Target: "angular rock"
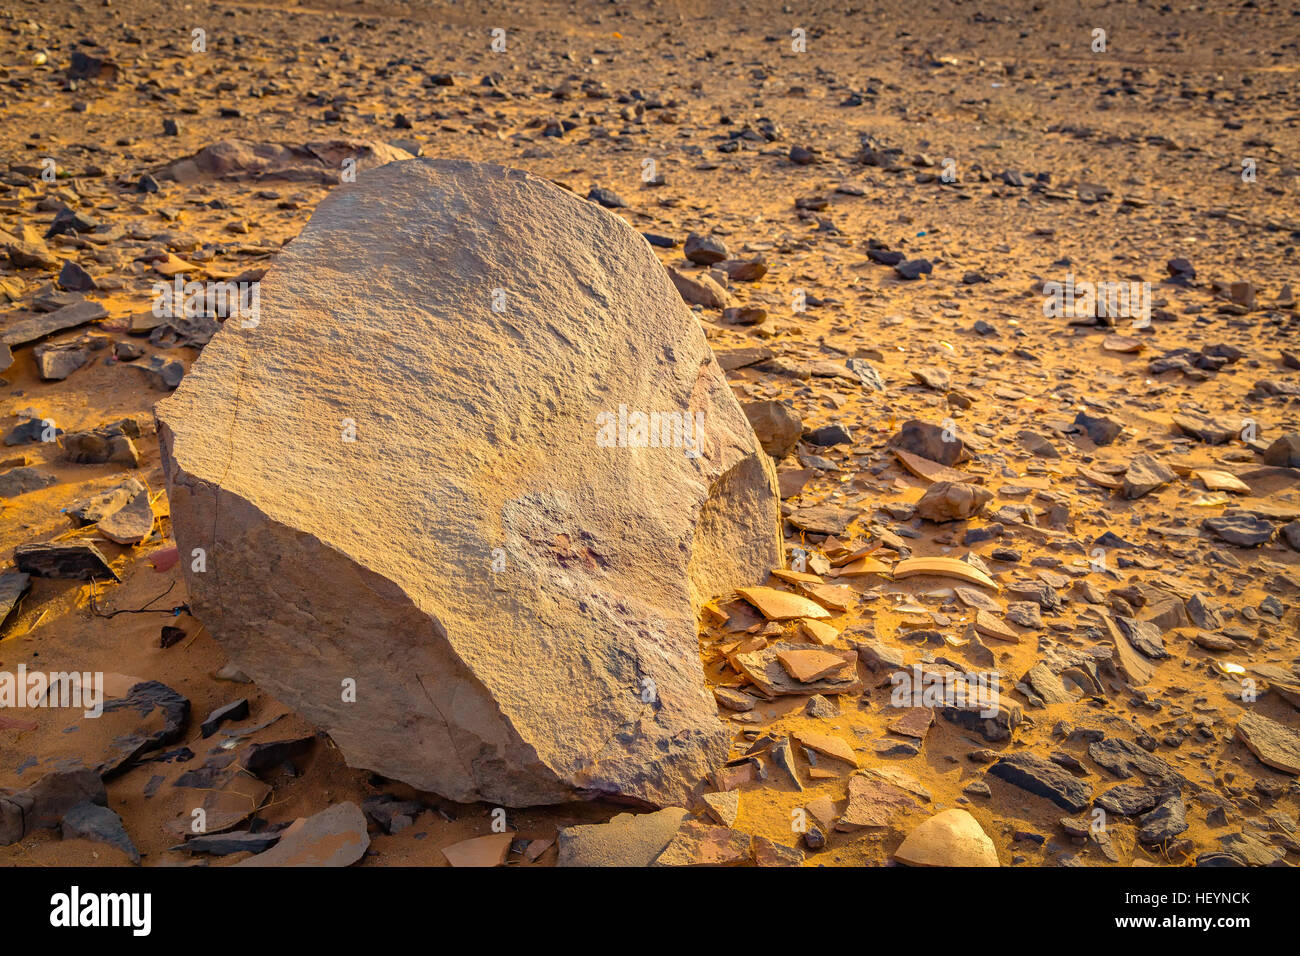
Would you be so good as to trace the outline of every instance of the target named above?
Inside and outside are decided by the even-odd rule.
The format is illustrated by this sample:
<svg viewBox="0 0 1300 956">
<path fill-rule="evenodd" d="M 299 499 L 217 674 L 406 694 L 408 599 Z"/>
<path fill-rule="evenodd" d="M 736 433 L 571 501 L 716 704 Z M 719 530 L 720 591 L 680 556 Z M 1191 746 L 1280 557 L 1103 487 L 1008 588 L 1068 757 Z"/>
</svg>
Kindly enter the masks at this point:
<svg viewBox="0 0 1300 956">
<path fill-rule="evenodd" d="M 477 868 L 494 867 L 504 865 L 514 838 L 513 832 L 504 832 L 491 834 L 459 842 L 442 849 L 442 853 L 452 867 L 461 868 Z"/>
<path fill-rule="evenodd" d="M 1095 805 L 1110 813 L 1131 816 L 1144 813 L 1157 805 L 1164 791 L 1157 787 L 1140 787 L 1127 784 L 1121 784 L 1110 789 L 1096 798 Z"/>
<path fill-rule="evenodd" d="M 98 523 L 98 531 L 110 540 L 120 545 L 137 545 L 152 534 L 155 517 L 147 490 L 142 489 L 133 495 L 119 508 L 101 518 Z"/>
<path fill-rule="evenodd" d="M 1185 804 L 1180 794 L 1173 792 L 1165 797 L 1155 809 L 1139 818 L 1138 840 L 1144 844 L 1162 844 L 1188 830 Z"/>
<path fill-rule="evenodd" d="M 854 773 L 848 780 L 848 802 L 844 812 L 836 823 L 834 828 L 843 832 L 850 832 L 869 827 L 887 827 L 900 817 L 918 806 L 916 797 L 887 780 L 870 774 Z"/>
<path fill-rule="evenodd" d="M 1058 806 L 1073 813 L 1081 812 L 1089 803 L 1093 789 L 1084 781 L 1077 778 L 1057 764 L 1028 752 L 1022 752 L 1001 757 L 990 769 L 989 773 L 1035 795 L 1049 799 Z"/>
<path fill-rule="evenodd" d="M 192 853 L 200 853 L 221 856 L 242 852 L 260 853 L 274 846 L 281 839 L 281 831 L 266 831 L 255 833 L 247 831 L 229 833 L 205 833 L 171 848 Z"/>
<path fill-rule="evenodd" d="M 1290 434 L 1278 438 L 1264 451 L 1263 458 L 1266 465 L 1300 468 L 1300 434 Z"/>
<path fill-rule="evenodd" d="M 1177 476 L 1173 471 L 1157 459 L 1150 455 L 1142 454 L 1133 458 L 1124 476 L 1122 491 L 1124 498 L 1135 499 L 1143 496 L 1174 480 Z"/>
<path fill-rule="evenodd" d="M 726 791 L 702 794 L 702 798 L 709 813 L 720 826 L 731 827 L 735 823 L 739 813 L 739 790 L 730 790 Z"/>
<path fill-rule="evenodd" d="M 68 810 L 61 822 L 61 835 L 63 839 L 84 839 L 104 843 L 122 852 L 134 863 L 140 863 L 140 855 L 126 831 L 122 821 L 118 814 L 107 807 L 91 802 L 81 802 Z"/>
<path fill-rule="evenodd" d="M 753 841 L 753 853 L 755 864 L 760 867 L 776 867 L 799 866 L 803 864 L 805 858 L 803 851 L 797 848 L 775 843 L 761 836 L 754 836 Z"/>
<path fill-rule="evenodd" d="M 1215 418 L 1196 411 L 1183 411 L 1172 416 L 1173 422 L 1178 429 L 1189 436 L 1207 444 L 1216 445 L 1226 444 L 1241 433 L 1241 425 L 1239 421 L 1226 418 Z"/>
<path fill-rule="evenodd" d="M 1252 514 L 1238 513 L 1205 518 L 1201 526 L 1228 543 L 1238 547 L 1258 547 L 1268 542 L 1276 530 L 1273 524 Z"/>
<path fill-rule="evenodd" d="M 742 408 L 765 452 L 778 461 L 784 458 L 794 450 L 802 433 L 802 423 L 799 415 L 785 403 L 776 401 L 759 401 L 742 404 Z"/>
<path fill-rule="evenodd" d="M 59 826 L 65 814 L 73 807 L 86 802 L 107 807 L 107 793 L 100 775 L 92 769 L 57 771 L 46 774 L 25 790 L 6 794 L 0 793 L 0 846 L 10 845 L 20 840 L 34 829 L 52 829 Z"/>
<path fill-rule="evenodd" d="M 209 573 L 186 573 L 194 612 L 259 686 L 329 732 L 350 763 L 452 799 L 521 806 L 616 793 L 659 805 L 685 799 L 727 752 L 728 737 L 703 682 L 696 637 L 697 611 L 707 600 L 738 585 L 757 584 L 781 563 L 776 477 L 701 333 L 645 241 L 619 218 L 537 177 L 488 164 L 420 159 L 384 166 L 328 195 L 261 285 L 261 323 L 249 330 L 228 321 L 203 352 L 181 388 L 157 407 L 174 532 L 183 555 L 203 546 Z M 639 447 L 629 410 L 704 420 L 683 447 Z M 401 346 L 375 350 L 397 314 L 404 316 Z M 365 688 L 355 703 L 338 706 L 341 679 Z M 491 289 L 507 290 L 505 313 L 494 312 Z M 641 700 L 649 678 L 656 695 L 653 708 Z"/>
<path fill-rule="evenodd" d="M 1141 775 L 1153 784 L 1166 788 L 1183 787 L 1188 781 L 1163 759 L 1150 753 L 1132 741 L 1112 737 L 1090 743 L 1088 749 L 1088 755 L 1095 762 L 1120 778 Z"/>
<path fill-rule="evenodd" d="M 970 456 L 962 436 L 954 430 L 946 430 L 940 426 L 914 419 L 904 423 L 899 432 L 888 441 L 888 447 L 901 449 L 942 465 L 949 466 L 968 460 Z"/>
<path fill-rule="evenodd" d="M 719 284 L 705 272 L 689 275 L 671 267 L 667 267 L 668 276 L 682 298 L 687 304 L 704 306 L 708 308 L 723 309 L 731 305 L 733 300 L 732 296 Z"/>
<path fill-rule="evenodd" d="M 986 741 L 995 742 L 1010 740 L 1015 729 L 1023 720 L 1022 711 L 1017 704 L 999 701 L 995 714 L 989 715 L 984 707 L 944 706 L 937 711 L 945 720 L 980 734 Z"/>
<path fill-rule="evenodd" d="M 916 506 L 917 514 L 924 519 L 936 522 L 943 522 L 968 519 L 978 514 L 993 497 L 991 492 L 977 485 L 959 482 L 937 481 L 928 488 Z"/>
<path fill-rule="evenodd" d="M 20 600 L 30 587 L 30 574 L 14 570 L 10 570 L 0 573 L 0 628 L 4 625 Z"/>
<path fill-rule="evenodd" d="M 1093 416 L 1081 411 L 1076 414 L 1073 425 L 1084 432 L 1096 446 L 1105 446 L 1113 443 L 1122 431 L 1123 427 L 1121 423 L 1104 416 Z"/>
<path fill-rule="evenodd" d="M 271 848 L 234 865 L 240 867 L 347 867 L 362 858 L 370 844 L 365 816 L 356 803 L 344 802 L 306 818 L 299 818 L 281 833 L 281 839 Z"/>
<path fill-rule="evenodd" d="M 54 311 L 9 323 L 0 335 L 0 340 L 11 347 L 17 347 L 40 339 L 52 334 L 107 317 L 108 311 L 97 302 L 86 300 L 62 307 Z"/>
<path fill-rule="evenodd" d="M 90 542 L 71 543 L 38 543 L 18 546 L 14 551 L 14 561 L 18 570 L 39 577 L 70 578 L 82 580 L 120 580 L 102 553 Z"/>
<path fill-rule="evenodd" d="M 58 482 L 57 476 L 33 466 L 22 466 L 0 473 L 0 497 L 12 498 L 51 486 Z"/>
</svg>

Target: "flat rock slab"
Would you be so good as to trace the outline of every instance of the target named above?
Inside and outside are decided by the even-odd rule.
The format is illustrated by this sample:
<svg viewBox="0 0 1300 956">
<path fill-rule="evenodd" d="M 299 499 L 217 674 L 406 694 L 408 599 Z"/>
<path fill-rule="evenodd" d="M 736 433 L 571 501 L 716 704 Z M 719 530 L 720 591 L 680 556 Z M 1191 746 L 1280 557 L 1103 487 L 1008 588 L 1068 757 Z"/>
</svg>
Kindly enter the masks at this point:
<svg viewBox="0 0 1300 956">
<path fill-rule="evenodd" d="M 281 833 L 268 831 L 253 833 L 246 831 L 241 832 L 204 834 L 169 849 L 199 854 L 222 856 L 243 852 L 260 853 L 274 846 L 281 839 Z"/>
<path fill-rule="evenodd" d="M 1207 518 L 1202 523 L 1202 527 L 1228 543 L 1238 547 L 1257 547 L 1268 542 L 1276 530 L 1274 525 L 1252 514 L 1238 513 Z"/>
<path fill-rule="evenodd" d="M 511 832 L 491 834 L 459 842 L 443 849 L 442 853 L 452 867 L 475 867 L 479 868 L 502 866 L 505 862 L 515 835 Z"/>
<path fill-rule="evenodd" d="M 1132 741 L 1114 737 L 1089 743 L 1088 755 L 1095 762 L 1121 778 L 1139 775 L 1146 778 L 1150 783 L 1166 788 L 1181 788 L 1187 784 L 1187 780 L 1162 758 L 1150 753 Z"/>
<path fill-rule="evenodd" d="M 721 792 L 703 794 L 702 799 L 709 813 L 719 825 L 729 827 L 734 824 L 739 814 L 739 802 L 740 790 L 733 789 Z"/>
<path fill-rule="evenodd" d="M 692 819 L 684 822 L 668 845 L 653 863 L 655 867 L 674 866 L 726 866 L 742 864 L 752 859 L 752 839 L 750 835 L 727 827 L 711 826 Z"/>
<path fill-rule="evenodd" d="M 258 325 L 225 322 L 176 391 L 156 407 L 175 535 L 182 554 L 205 549 L 207 573 L 186 572 L 194 613 L 257 685 L 329 732 L 349 763 L 457 801 L 524 807 L 616 794 L 659 805 L 689 802 L 699 782 L 726 758 L 729 738 L 704 683 L 697 641 L 697 612 L 711 597 L 762 582 L 782 561 L 776 476 L 699 328 L 644 239 L 612 213 L 525 172 L 463 161 L 409 160 L 376 168 L 331 192 L 261 282 Z M 341 705 L 339 687 L 355 679 L 357 700 Z"/>
<path fill-rule="evenodd" d="M 768 587 L 749 587 L 737 589 L 737 593 L 762 613 L 767 620 L 784 621 L 799 618 L 823 619 L 831 616 L 827 610 L 815 602 L 795 594 Z"/>
<path fill-rule="evenodd" d="M 7 345 L 14 348 L 36 341 L 49 335 L 105 318 L 108 314 L 107 310 L 97 302 L 87 300 L 65 306 L 55 311 L 20 319 L 7 326 L 0 334 L 0 339 Z"/>
<path fill-rule="evenodd" d="M 1134 457 L 1124 476 L 1122 489 L 1124 498 L 1134 499 L 1144 496 L 1174 480 L 1177 476 L 1175 472 L 1162 462 L 1150 455 L 1142 454 Z"/>
<path fill-rule="evenodd" d="M 842 657 L 825 651 L 810 649 L 784 651 L 777 653 L 778 660 L 792 678 L 802 683 L 814 682 L 825 677 L 839 678 L 852 677 L 852 673 L 846 673 L 852 665 Z"/>
<path fill-rule="evenodd" d="M 861 773 L 855 773 L 848 780 L 848 802 L 842 815 L 835 825 L 836 829 L 842 832 L 851 832 L 865 828 L 888 827 L 918 807 L 918 802 L 914 795 L 887 780 Z"/>
<path fill-rule="evenodd" d="M 673 838 L 688 815 L 687 811 L 679 807 L 670 807 L 653 813 L 643 814 L 621 813 L 605 824 L 582 825 L 562 828 L 558 836 L 558 866 L 591 867 L 643 867 L 651 865 Z"/>
<path fill-rule="evenodd" d="M 365 816 L 355 803 L 345 802 L 333 806 L 310 817 L 300 818 L 283 831 L 280 841 L 272 848 L 236 864 L 240 867 L 345 867 L 354 863 L 364 855 L 370 843 Z"/>
<path fill-rule="evenodd" d="M 1300 733 L 1262 715 L 1247 711 L 1242 716 L 1236 728 L 1236 734 L 1260 761 L 1273 768 L 1294 776 L 1300 776 Z"/>
<path fill-rule="evenodd" d="M 132 863 L 140 863 L 140 855 L 126 831 L 122 821 L 118 814 L 107 807 L 85 800 L 69 809 L 61 821 L 61 835 L 63 839 L 84 839 L 103 843 L 124 853 Z"/>
</svg>

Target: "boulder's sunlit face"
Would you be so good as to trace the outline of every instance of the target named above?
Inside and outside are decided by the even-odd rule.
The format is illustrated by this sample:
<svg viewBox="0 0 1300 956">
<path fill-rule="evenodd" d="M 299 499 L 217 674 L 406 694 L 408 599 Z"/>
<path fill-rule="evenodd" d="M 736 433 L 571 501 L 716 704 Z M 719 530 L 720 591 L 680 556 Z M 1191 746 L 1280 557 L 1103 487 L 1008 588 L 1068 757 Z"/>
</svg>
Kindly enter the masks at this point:
<svg viewBox="0 0 1300 956">
<path fill-rule="evenodd" d="M 892 866 L 1005 868 L 979 877 L 992 893 L 944 894 L 944 928 L 990 898 L 1015 900 L 1015 919 L 1044 920 L 1061 911 L 1005 890 L 1018 870 L 1294 865 L 1300 775 L 1300 179 L 1295 4 L 13 0 L 0 11 L 0 866 Z M 195 926 L 217 925 L 194 892 L 182 908 L 81 879 L 51 887 L 51 926 L 157 935 L 185 912 Z M 1258 911 L 1173 913 L 1162 878 L 1102 892 L 1070 919 L 1219 919 Z M 748 930 L 800 896 L 715 889 Z M 617 938 L 668 925 L 640 905 Z"/>
</svg>

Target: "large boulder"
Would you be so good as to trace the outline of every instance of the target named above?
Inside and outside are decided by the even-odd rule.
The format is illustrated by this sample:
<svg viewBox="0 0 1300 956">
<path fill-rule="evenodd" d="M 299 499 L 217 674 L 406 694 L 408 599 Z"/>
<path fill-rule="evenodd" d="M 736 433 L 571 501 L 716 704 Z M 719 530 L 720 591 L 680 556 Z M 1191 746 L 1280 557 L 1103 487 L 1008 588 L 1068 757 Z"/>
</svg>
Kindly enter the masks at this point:
<svg viewBox="0 0 1300 956">
<path fill-rule="evenodd" d="M 696 614 L 703 601 L 738 586 L 760 583 L 782 561 L 776 476 L 699 329 L 644 239 L 614 215 L 532 175 L 494 165 L 410 159 L 367 172 L 323 201 L 302 234 L 285 248 L 261 286 L 259 320 L 229 319 L 176 392 L 157 407 L 175 537 L 185 557 L 192 607 L 242 670 L 331 735 L 350 763 L 456 800 L 521 806 L 616 794 L 659 805 L 678 803 L 726 756 L 729 738 L 702 680 Z"/>
</svg>

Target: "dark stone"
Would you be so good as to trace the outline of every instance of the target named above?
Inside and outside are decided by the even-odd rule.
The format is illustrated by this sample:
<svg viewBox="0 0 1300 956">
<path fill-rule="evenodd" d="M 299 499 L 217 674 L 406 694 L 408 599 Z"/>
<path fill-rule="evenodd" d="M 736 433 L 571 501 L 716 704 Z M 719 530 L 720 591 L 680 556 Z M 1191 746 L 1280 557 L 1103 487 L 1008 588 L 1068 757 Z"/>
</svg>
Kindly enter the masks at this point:
<svg viewBox="0 0 1300 956">
<path fill-rule="evenodd" d="M 93 770 L 82 769 L 71 771 L 58 771 L 46 774 L 25 790 L 9 794 L 0 794 L 0 846 L 10 845 L 20 840 L 36 828 L 52 829 L 59 826 L 66 812 L 76 805 L 86 802 L 107 806 L 107 795 L 101 776 Z"/>
<path fill-rule="evenodd" d="M 39 577 L 68 578 L 83 580 L 120 580 L 100 551 L 92 544 L 87 542 L 65 543 L 38 543 L 18 546 L 14 551 L 14 561 L 18 570 Z"/>
<path fill-rule="evenodd" d="M 120 817 L 108 807 L 91 802 L 81 802 L 68 810 L 61 822 L 61 834 L 63 839 L 85 839 L 104 843 L 122 851 L 136 864 L 140 863 L 140 855 L 126 831 Z"/>
<path fill-rule="evenodd" d="M 250 831 L 205 834 L 197 836 L 169 849 L 220 856 L 243 852 L 259 853 L 277 844 L 282 835 L 280 831 L 269 831 L 254 833 Z"/>
<path fill-rule="evenodd" d="M 1163 788 L 1185 786 L 1187 781 L 1165 761 L 1143 749 L 1133 742 L 1120 738 L 1109 738 L 1089 744 L 1088 752 L 1091 759 L 1120 778 L 1125 778 L 1140 775 Z"/>
<path fill-rule="evenodd" d="M 990 742 L 1010 740 L 1014 729 L 1022 722 L 1022 713 L 1018 705 L 999 702 L 997 713 L 991 716 L 985 716 L 983 707 L 968 707 L 946 706 L 939 708 L 938 713 L 947 721 L 975 732 Z"/>
<path fill-rule="evenodd" d="M 805 437 L 811 444 L 822 446 L 831 446 L 841 444 L 852 444 L 852 435 L 846 427 L 840 424 L 829 424 L 821 427 L 807 433 Z"/>
<path fill-rule="evenodd" d="M 245 753 L 241 762 L 243 768 L 256 775 L 275 769 L 297 757 L 304 755 L 310 750 L 315 741 L 315 735 L 301 738 L 252 744 Z"/>
<path fill-rule="evenodd" d="M 1103 416 L 1093 416 L 1081 411 L 1076 414 L 1073 425 L 1084 432 L 1095 445 L 1102 446 L 1109 445 L 1120 435 L 1123 426 L 1118 422 Z"/>
<path fill-rule="evenodd" d="M 1139 818 L 1138 840 L 1145 844 L 1160 844 L 1172 839 L 1188 829 L 1185 804 L 1180 793 L 1169 793 L 1155 809 Z"/>
<path fill-rule="evenodd" d="M 362 808 L 366 816 L 387 833 L 394 834 L 410 826 L 419 815 L 427 809 L 426 805 L 414 800 L 400 800 L 387 794 L 367 798 L 363 803 Z"/>
<path fill-rule="evenodd" d="M 1094 804 L 1109 813 L 1131 816 L 1146 812 L 1156 806 L 1164 792 L 1158 787 L 1140 787 L 1122 783 L 1100 795 Z"/>
<path fill-rule="evenodd" d="M 1053 762 L 1029 753 L 1019 753 L 1003 757 L 989 769 L 989 773 L 1033 794 L 1049 799 L 1058 806 L 1072 813 L 1077 813 L 1086 808 L 1093 792 L 1090 786 Z"/>
<path fill-rule="evenodd" d="M 103 709 L 105 714 L 127 709 L 135 709 L 144 717 L 149 717 L 151 726 L 158 722 L 152 715 L 158 710 L 163 726 L 157 729 L 129 734 L 113 740 L 118 752 L 111 756 L 100 769 L 102 776 L 108 779 L 126 770 L 146 753 L 173 744 L 184 735 L 190 711 L 190 701 L 162 683 L 154 680 L 135 684 L 125 697 L 104 702 Z"/>
<path fill-rule="evenodd" d="M 213 711 L 201 725 L 201 736 L 206 739 L 214 734 L 225 721 L 232 720 L 236 721 L 246 719 L 249 714 L 249 704 L 247 698 L 240 698 Z"/>
<path fill-rule="evenodd" d="M 593 201 L 606 208 L 623 208 L 627 205 L 624 200 L 611 190 L 601 187 L 593 186 L 590 190 L 586 198 Z"/>
<path fill-rule="evenodd" d="M 1201 526 L 1221 539 L 1235 546 L 1242 547 L 1257 547 L 1269 541 L 1273 536 L 1275 529 L 1274 525 L 1252 514 L 1238 513 L 1206 518 Z"/>
<path fill-rule="evenodd" d="M 98 287 L 94 280 L 86 270 L 71 260 L 64 262 L 56 281 L 58 287 L 68 291 L 85 292 L 95 291 Z"/>
</svg>

